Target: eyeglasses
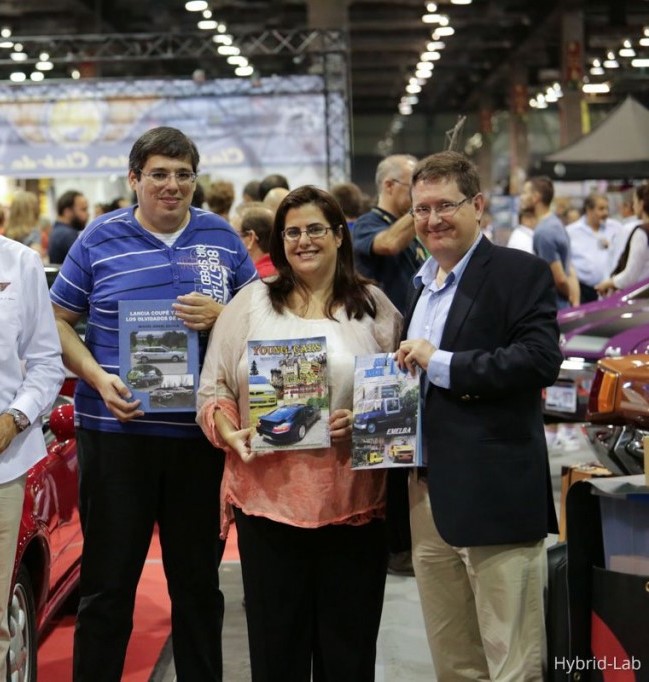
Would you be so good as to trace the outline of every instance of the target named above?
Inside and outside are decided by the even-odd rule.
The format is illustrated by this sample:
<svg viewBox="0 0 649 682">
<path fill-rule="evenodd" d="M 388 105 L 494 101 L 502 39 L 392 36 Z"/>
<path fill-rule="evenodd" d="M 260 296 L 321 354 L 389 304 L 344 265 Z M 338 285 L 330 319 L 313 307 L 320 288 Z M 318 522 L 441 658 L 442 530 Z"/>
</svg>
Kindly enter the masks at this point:
<svg viewBox="0 0 649 682">
<path fill-rule="evenodd" d="M 285 241 L 297 241 L 301 238 L 302 234 L 306 234 L 311 239 L 320 239 L 324 237 L 329 230 L 335 230 L 336 228 L 323 225 L 318 223 L 314 223 L 309 225 L 303 230 L 298 227 L 287 227 L 281 233 Z"/>
<path fill-rule="evenodd" d="M 410 183 L 401 181 L 395 178 L 391 178 L 392 182 L 394 182 L 398 184 L 406 187 L 410 187 Z"/>
<path fill-rule="evenodd" d="M 167 184 L 172 177 L 174 178 L 179 186 L 189 186 L 196 180 L 197 176 L 196 172 L 184 171 L 171 172 L 165 171 L 161 171 L 145 172 L 140 170 L 141 175 L 150 179 L 155 186 L 161 187 Z"/>
<path fill-rule="evenodd" d="M 433 211 L 439 218 L 448 218 L 453 216 L 459 209 L 463 205 L 467 202 L 471 201 L 473 197 L 467 197 L 457 202 L 443 202 L 435 206 L 419 206 L 409 209 L 409 213 L 413 216 L 416 221 L 421 222 L 428 221 Z"/>
</svg>

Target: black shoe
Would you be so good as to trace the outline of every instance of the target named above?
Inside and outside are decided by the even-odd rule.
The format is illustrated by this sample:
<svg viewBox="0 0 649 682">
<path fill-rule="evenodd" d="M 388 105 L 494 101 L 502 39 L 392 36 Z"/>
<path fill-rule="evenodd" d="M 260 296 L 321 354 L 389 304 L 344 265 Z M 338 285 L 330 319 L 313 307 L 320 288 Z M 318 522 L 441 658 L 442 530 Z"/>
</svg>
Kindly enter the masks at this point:
<svg viewBox="0 0 649 682">
<path fill-rule="evenodd" d="M 404 552 L 393 553 L 389 553 L 387 572 L 392 575 L 407 576 L 414 577 L 414 572 L 411 553 L 410 551 L 402 551 Z"/>
</svg>

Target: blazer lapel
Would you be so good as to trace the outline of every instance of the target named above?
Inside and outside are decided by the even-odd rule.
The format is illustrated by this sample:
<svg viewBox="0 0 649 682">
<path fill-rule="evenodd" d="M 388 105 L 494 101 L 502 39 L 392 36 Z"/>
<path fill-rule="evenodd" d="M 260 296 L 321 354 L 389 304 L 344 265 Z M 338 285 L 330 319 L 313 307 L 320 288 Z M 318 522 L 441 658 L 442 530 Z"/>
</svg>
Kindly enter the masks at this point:
<svg viewBox="0 0 649 682">
<path fill-rule="evenodd" d="M 458 288 L 453 299 L 445 325 L 440 344 L 440 349 L 451 350 L 458 334 L 473 304 L 484 279 L 484 267 L 490 258 L 493 247 L 492 243 L 485 237 L 482 237 L 480 242 L 469 261 L 459 283 Z"/>
</svg>

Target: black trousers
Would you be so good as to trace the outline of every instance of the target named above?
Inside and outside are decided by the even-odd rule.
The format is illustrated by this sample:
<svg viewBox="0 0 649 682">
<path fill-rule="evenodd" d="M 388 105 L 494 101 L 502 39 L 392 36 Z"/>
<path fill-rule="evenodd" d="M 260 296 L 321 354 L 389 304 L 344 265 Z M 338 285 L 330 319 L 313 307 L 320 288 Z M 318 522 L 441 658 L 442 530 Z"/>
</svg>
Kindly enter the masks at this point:
<svg viewBox="0 0 649 682">
<path fill-rule="evenodd" d="M 259 517 L 248 516 L 235 508 L 235 513 L 246 603 L 252 682 L 309 682 L 313 671 L 313 682 L 373 682 L 375 670 L 376 645 L 382 609 L 387 565 L 387 552 L 384 522 L 376 520 L 362 526 L 332 525 L 314 529 L 298 528 Z"/>
<path fill-rule="evenodd" d="M 390 553 L 399 553 L 411 550 L 412 546 L 410 526 L 410 513 L 408 493 L 408 467 L 398 469 L 388 469 L 387 476 L 387 485 L 386 516 L 388 539 L 388 545 Z"/>
<path fill-rule="evenodd" d="M 598 300 L 599 296 L 595 288 L 580 281 L 579 283 L 580 289 L 580 303 L 585 303 L 594 301 Z"/>
<path fill-rule="evenodd" d="M 225 455 L 202 437 L 186 439 L 116 434 L 79 429 L 77 435 L 80 478 L 80 514 L 84 536 L 80 590 L 80 602 L 74 636 L 73 675 L 74 682 L 117 682 L 121 679 L 127 646 L 131 632 L 135 595 L 156 522 L 158 523 L 163 563 L 171 602 L 173 651 L 178 682 L 214 682 L 222 680 L 221 636 L 224 606 L 223 596 L 219 589 L 218 571 L 224 544 L 219 538 L 219 493 Z"/>
</svg>

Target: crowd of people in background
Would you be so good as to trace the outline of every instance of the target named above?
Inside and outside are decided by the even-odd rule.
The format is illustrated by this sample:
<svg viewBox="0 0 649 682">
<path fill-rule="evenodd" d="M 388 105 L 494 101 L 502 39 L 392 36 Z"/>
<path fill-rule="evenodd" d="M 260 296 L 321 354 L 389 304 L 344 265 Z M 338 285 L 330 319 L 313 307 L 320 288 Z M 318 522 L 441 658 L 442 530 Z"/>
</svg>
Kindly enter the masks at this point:
<svg viewBox="0 0 649 682">
<path fill-rule="evenodd" d="M 647 222 L 647 213 L 643 209 L 644 183 L 613 194 L 593 192 L 584 197 L 556 196 L 554 184 L 549 178 L 530 177 L 515 201 L 519 211 L 512 227 L 495 230 L 488 199 L 481 221 L 481 231 L 490 240 L 540 256 L 550 263 L 559 295 L 559 307 L 592 301 L 649 277 L 647 231 L 635 229 Z M 335 183 L 329 190 L 341 207 L 348 227 L 355 236 L 356 259 L 361 272 L 379 281 L 392 282 L 393 276 L 382 267 L 409 276 L 413 268 L 413 253 L 419 261 L 426 252 L 410 233 L 398 202 L 401 187 L 405 206 L 409 200 L 408 187 L 397 176 L 402 173 L 398 166 L 405 157 L 393 155 L 378 165 L 375 192 L 366 192 L 355 182 Z M 0 207 L 0 234 L 25 244 L 37 252 L 45 263 L 61 264 L 70 247 L 90 220 L 134 204 L 136 196 L 118 196 L 109 202 L 94 204 L 92 218 L 88 198 L 80 191 L 69 189 L 56 198 L 53 219 L 41 210 L 42 201 L 37 192 L 17 189 L 7 206 Z M 277 172 L 258 180 L 251 180 L 244 185 L 237 203 L 234 182 L 220 178 L 206 185 L 197 180 L 192 205 L 220 215 L 238 231 L 257 259 L 267 256 L 260 263 L 264 276 L 275 273 L 264 246 L 264 237 L 251 228 L 241 233 L 240 226 L 242 214 L 249 204 L 266 208 L 272 217 L 289 191 L 289 179 Z M 365 222 L 385 221 L 381 236 L 365 235 Z M 264 213 L 258 211 L 250 219 L 255 226 L 265 222 Z M 612 197 L 616 206 L 615 217 L 611 216 L 610 203 Z M 360 217 L 361 230 L 354 231 Z M 391 283 L 387 288 L 400 289 Z M 574 289 L 568 294 L 569 283 Z"/>
</svg>

